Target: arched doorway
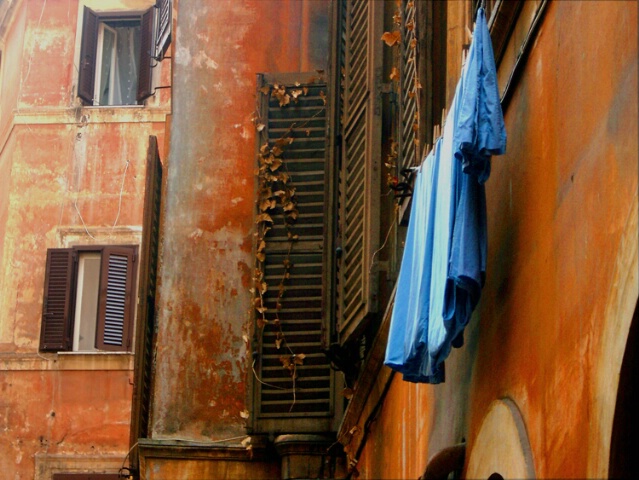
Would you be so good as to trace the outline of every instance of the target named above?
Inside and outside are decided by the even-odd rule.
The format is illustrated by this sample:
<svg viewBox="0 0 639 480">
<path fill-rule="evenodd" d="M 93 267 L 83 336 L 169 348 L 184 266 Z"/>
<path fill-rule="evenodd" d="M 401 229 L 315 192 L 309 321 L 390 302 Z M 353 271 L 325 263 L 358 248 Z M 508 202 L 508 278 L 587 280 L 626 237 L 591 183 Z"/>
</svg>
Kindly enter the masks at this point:
<svg viewBox="0 0 639 480">
<path fill-rule="evenodd" d="M 637 463 L 639 456 L 639 451 L 637 439 L 639 435 L 639 380 L 639 324 L 637 320 L 639 313 L 639 303 L 635 309 L 627 340 L 624 356 L 620 372 L 610 449 L 609 472 L 609 478 L 634 478 L 637 471 Z"/>
</svg>

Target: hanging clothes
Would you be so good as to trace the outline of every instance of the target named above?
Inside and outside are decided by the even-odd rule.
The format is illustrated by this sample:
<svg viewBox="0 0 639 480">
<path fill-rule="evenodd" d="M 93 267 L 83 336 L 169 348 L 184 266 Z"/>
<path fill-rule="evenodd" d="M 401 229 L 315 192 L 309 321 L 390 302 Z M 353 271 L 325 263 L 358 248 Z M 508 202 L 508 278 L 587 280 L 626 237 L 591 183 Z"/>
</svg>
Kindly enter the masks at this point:
<svg viewBox="0 0 639 480">
<path fill-rule="evenodd" d="M 444 363 L 452 347 L 463 346 L 463 332 L 478 302 L 485 279 L 487 252 L 487 230 L 485 189 L 484 184 L 489 177 L 491 155 L 505 153 L 506 133 L 497 87 L 495 63 L 484 8 L 479 8 L 473 39 L 442 135 L 416 175 L 412 209 L 391 319 L 385 364 L 402 373 L 404 380 L 413 382 L 438 383 L 444 381 Z"/>
<path fill-rule="evenodd" d="M 472 174 L 478 177 L 480 183 L 484 184 L 490 175 L 490 155 L 502 155 L 506 149 L 506 134 L 497 81 L 497 74 L 492 46 L 484 9 L 478 9 L 473 38 L 462 73 L 462 97 L 458 122 L 455 131 L 455 157 L 462 162 L 464 173 Z"/>
<path fill-rule="evenodd" d="M 393 308 L 386 353 L 385 364 L 404 374 L 404 378 L 419 377 L 423 382 L 436 383 L 443 381 L 436 373 L 431 371 L 428 365 L 422 365 L 422 360 L 430 358 L 425 351 L 428 331 L 428 309 L 433 241 L 433 231 L 434 211 L 436 196 L 435 180 L 438 172 L 438 146 L 436 146 L 427 157 L 417 171 L 413 190 L 412 209 L 406 236 L 404 250 Z"/>
</svg>

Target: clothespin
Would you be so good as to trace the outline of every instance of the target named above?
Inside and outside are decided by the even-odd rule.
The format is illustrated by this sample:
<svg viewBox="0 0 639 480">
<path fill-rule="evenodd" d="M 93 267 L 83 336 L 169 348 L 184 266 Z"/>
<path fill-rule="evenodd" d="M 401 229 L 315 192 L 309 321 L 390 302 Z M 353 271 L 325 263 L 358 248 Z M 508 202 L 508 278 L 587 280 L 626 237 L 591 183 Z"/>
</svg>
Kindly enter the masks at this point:
<svg viewBox="0 0 639 480">
<path fill-rule="evenodd" d="M 426 144 L 424 147 L 422 154 L 422 161 L 427 157 L 430 152 L 431 148 L 431 146 L 430 144 Z"/>
</svg>

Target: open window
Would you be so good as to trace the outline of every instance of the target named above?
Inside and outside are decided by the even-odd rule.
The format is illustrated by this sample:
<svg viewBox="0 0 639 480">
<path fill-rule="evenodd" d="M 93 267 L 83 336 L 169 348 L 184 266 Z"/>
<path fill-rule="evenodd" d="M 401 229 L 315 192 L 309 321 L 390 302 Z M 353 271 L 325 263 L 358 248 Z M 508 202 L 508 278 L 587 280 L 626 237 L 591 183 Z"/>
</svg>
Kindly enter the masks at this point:
<svg viewBox="0 0 639 480">
<path fill-rule="evenodd" d="M 41 351 L 130 351 L 134 311 L 134 292 L 137 246 L 92 246 L 47 250 L 47 257 L 40 345 Z"/>
<path fill-rule="evenodd" d="M 86 105 L 106 106 L 129 105 L 139 104 L 152 94 L 152 56 L 156 53 L 153 39 L 154 27 L 154 6 L 141 14 L 97 13 L 85 6 L 84 8 L 78 86 L 78 95 Z"/>
</svg>

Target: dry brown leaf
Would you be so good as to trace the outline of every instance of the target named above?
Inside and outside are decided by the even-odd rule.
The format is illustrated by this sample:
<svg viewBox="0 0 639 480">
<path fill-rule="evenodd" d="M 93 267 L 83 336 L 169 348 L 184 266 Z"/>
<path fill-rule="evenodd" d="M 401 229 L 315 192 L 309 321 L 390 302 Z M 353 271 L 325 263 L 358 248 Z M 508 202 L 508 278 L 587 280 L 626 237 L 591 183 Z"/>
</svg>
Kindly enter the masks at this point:
<svg viewBox="0 0 639 480">
<path fill-rule="evenodd" d="M 410 48 L 414 49 L 415 47 L 416 49 L 417 43 L 417 39 L 413 38 L 410 43 Z"/>
<path fill-rule="evenodd" d="M 392 47 L 393 46 L 398 44 L 401 40 L 401 35 L 400 31 L 396 30 L 397 31 L 390 32 L 386 32 L 382 35 L 381 40 L 383 40 L 387 45 Z"/>
<path fill-rule="evenodd" d="M 265 222 L 273 223 L 273 219 L 271 217 L 268 213 L 262 213 L 258 215 L 257 215 L 255 224 L 256 223 Z"/>
<path fill-rule="evenodd" d="M 306 95 L 307 95 L 309 90 L 308 87 L 305 86 L 301 89 L 303 90 L 303 94 Z"/>
<path fill-rule="evenodd" d="M 260 88 L 260 92 L 261 92 L 266 95 L 270 93 L 271 89 L 270 86 L 266 85 Z"/>
<path fill-rule="evenodd" d="M 394 24 L 399 25 L 401 25 L 401 15 L 399 11 L 397 11 L 393 16 L 393 20 Z"/>
<path fill-rule="evenodd" d="M 391 80 L 395 80 L 395 81 L 399 80 L 400 73 L 397 67 L 393 66 L 390 74 L 389 77 Z"/>
<path fill-rule="evenodd" d="M 302 353 L 298 354 L 293 355 L 293 360 L 294 364 L 298 365 L 302 365 L 303 363 L 304 358 L 305 360 L 306 355 Z"/>
<path fill-rule="evenodd" d="M 260 123 L 258 124 L 257 124 L 256 128 L 258 132 L 260 132 L 264 130 L 265 126 L 265 124 Z"/>
<path fill-rule="evenodd" d="M 263 263 L 265 260 L 265 254 L 262 252 L 256 254 L 256 258 L 261 262 Z"/>
<path fill-rule="evenodd" d="M 274 172 L 280 168 L 282 164 L 282 163 L 281 159 L 277 158 L 278 159 L 274 159 L 274 160 L 270 166 L 270 170 Z"/>
<path fill-rule="evenodd" d="M 319 94 L 320 98 L 323 100 L 323 104 L 326 105 L 327 102 L 325 93 L 323 92 L 325 91 L 320 91 Z"/>
</svg>

